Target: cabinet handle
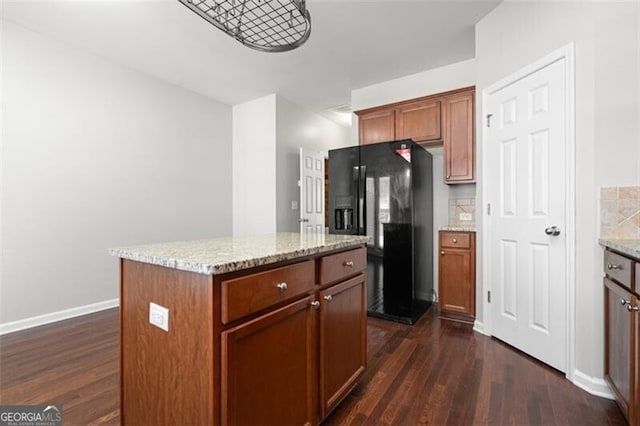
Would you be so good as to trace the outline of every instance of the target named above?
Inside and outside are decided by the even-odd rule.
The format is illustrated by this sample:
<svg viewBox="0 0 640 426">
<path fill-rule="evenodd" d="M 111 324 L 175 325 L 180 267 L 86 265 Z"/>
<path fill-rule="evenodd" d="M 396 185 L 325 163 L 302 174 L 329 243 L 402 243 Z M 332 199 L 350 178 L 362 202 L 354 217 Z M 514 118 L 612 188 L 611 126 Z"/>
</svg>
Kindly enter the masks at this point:
<svg viewBox="0 0 640 426">
<path fill-rule="evenodd" d="M 445 255 L 445 251 L 441 251 L 440 253 L 441 255 Z"/>
<path fill-rule="evenodd" d="M 332 295 L 326 295 L 322 298 L 327 301 L 331 301 L 332 299 Z"/>
<path fill-rule="evenodd" d="M 310 304 L 313 308 L 318 308 L 320 306 L 320 302 L 318 301 L 311 301 Z"/>
<path fill-rule="evenodd" d="M 622 306 L 624 306 L 631 303 L 630 300 L 628 301 L 622 298 L 621 300 L 620 298 L 620 302 Z"/>
<path fill-rule="evenodd" d="M 621 266 L 622 265 L 616 265 L 609 263 L 607 265 L 607 269 L 609 270 L 622 269 Z"/>
<path fill-rule="evenodd" d="M 455 238 L 453 238 L 452 241 L 453 243 L 457 243 L 457 239 Z"/>
<path fill-rule="evenodd" d="M 276 285 L 276 287 L 280 290 L 278 291 L 282 292 L 286 291 L 288 287 L 286 282 L 283 282 Z"/>
<path fill-rule="evenodd" d="M 629 304 L 628 306 L 627 304 L 627 309 L 629 312 L 636 311 L 636 312 L 640 311 L 640 307 L 636 306 L 632 306 Z"/>
<path fill-rule="evenodd" d="M 343 262 L 343 266 L 344 266 L 348 267 L 353 268 L 354 264 L 354 262 L 352 261 L 345 261 Z"/>
</svg>

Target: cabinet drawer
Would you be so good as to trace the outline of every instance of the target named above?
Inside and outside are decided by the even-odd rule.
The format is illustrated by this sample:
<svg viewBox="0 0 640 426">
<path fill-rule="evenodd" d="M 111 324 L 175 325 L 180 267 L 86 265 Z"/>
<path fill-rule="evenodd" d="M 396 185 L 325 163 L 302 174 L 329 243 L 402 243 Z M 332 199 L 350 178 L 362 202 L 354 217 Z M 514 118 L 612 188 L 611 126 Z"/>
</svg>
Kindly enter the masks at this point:
<svg viewBox="0 0 640 426">
<path fill-rule="evenodd" d="M 610 277 L 627 287 L 632 289 L 632 284 L 631 280 L 633 263 L 631 259 L 607 250 L 604 254 L 604 272 Z"/>
<path fill-rule="evenodd" d="M 303 262 L 259 273 L 252 274 L 229 280 L 221 281 L 221 297 L 222 323 L 227 323 L 263 309 L 280 302 L 313 290 L 315 278 L 315 267 L 313 259 Z"/>
<path fill-rule="evenodd" d="M 366 268 L 366 248 L 362 247 L 357 249 L 343 252 L 331 255 L 325 256 L 320 259 L 320 271 L 319 284 L 322 285 L 340 280 L 356 274 Z"/>
<path fill-rule="evenodd" d="M 470 234 L 465 232 L 454 232 L 440 231 L 439 236 L 440 241 L 439 242 L 441 248 L 470 248 Z"/>
</svg>

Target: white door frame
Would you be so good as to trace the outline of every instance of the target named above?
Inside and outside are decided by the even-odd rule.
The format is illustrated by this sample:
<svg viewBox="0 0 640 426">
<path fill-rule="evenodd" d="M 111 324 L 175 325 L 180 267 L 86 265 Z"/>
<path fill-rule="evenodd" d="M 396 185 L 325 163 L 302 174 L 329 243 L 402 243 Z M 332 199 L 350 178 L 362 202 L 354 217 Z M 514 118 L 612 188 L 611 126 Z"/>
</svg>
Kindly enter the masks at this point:
<svg viewBox="0 0 640 426">
<path fill-rule="evenodd" d="M 566 213 L 566 277 L 566 346 L 566 378 L 574 383 L 575 360 L 575 228 L 575 83 L 574 43 L 570 43 L 533 63 L 498 81 L 482 91 L 482 101 L 481 124 L 486 127 L 485 117 L 488 112 L 487 99 L 494 93 L 559 60 L 565 59 L 565 90 L 566 108 L 565 112 L 566 128 L 566 137 L 565 192 L 567 196 Z M 491 226 L 491 218 L 487 213 L 486 205 L 489 201 L 487 197 L 489 189 L 487 179 L 488 167 L 492 160 L 488 156 L 487 149 L 483 148 L 482 186 L 483 200 L 482 209 L 484 217 L 482 229 L 483 233 L 483 256 L 482 293 L 484 322 L 482 326 L 484 334 L 491 336 L 492 332 L 491 306 L 487 299 L 488 292 L 492 287 L 491 279 L 492 275 L 491 269 L 493 253 L 491 253 L 490 236 L 492 231 Z M 488 146 L 489 140 L 488 132 L 483 130 L 482 141 L 484 147 Z"/>
</svg>

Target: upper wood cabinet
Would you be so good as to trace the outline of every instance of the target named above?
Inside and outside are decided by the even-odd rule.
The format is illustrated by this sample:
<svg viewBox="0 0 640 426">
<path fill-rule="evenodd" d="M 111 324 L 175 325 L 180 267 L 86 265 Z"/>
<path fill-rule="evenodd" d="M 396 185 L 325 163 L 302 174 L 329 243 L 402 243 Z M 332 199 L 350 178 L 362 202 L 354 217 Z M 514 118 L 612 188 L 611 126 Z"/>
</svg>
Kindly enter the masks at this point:
<svg viewBox="0 0 640 426">
<path fill-rule="evenodd" d="M 470 92 L 446 97 L 443 101 L 443 113 L 444 133 L 443 131 L 445 183 L 469 183 L 475 181 L 474 165 L 475 161 L 475 150 L 474 135 L 475 131 L 474 120 L 474 93 Z"/>
<path fill-rule="evenodd" d="M 412 138 L 416 143 L 441 139 L 441 106 L 439 101 L 423 101 L 400 106 L 396 111 L 396 140 Z"/>
<path fill-rule="evenodd" d="M 355 112 L 359 118 L 359 144 L 366 144 L 405 139 L 411 139 L 420 144 L 437 146 L 441 144 L 444 146 L 444 182 L 450 184 L 475 182 L 475 138 L 474 101 L 475 87 L 465 88 L 367 109 Z"/>
<path fill-rule="evenodd" d="M 359 122 L 359 143 L 362 144 L 376 143 L 381 142 L 395 140 L 395 110 L 386 110 L 382 111 L 377 111 L 360 117 Z"/>
</svg>

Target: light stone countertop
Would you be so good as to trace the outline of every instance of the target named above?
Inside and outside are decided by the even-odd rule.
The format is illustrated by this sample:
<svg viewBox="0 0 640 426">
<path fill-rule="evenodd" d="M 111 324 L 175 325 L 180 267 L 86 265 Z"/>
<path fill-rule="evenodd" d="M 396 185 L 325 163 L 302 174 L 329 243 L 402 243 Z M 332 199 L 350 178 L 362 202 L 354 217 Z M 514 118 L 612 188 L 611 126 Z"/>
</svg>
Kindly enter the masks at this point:
<svg viewBox="0 0 640 426">
<path fill-rule="evenodd" d="M 465 232 L 476 232 L 476 230 L 475 226 L 444 226 L 439 228 L 440 231 L 446 231 Z"/>
<path fill-rule="evenodd" d="M 640 240 L 636 239 L 605 239 L 601 238 L 597 241 L 602 245 L 610 248 L 619 252 L 635 258 L 640 260 Z"/>
<path fill-rule="evenodd" d="M 368 236 L 322 234 L 277 233 L 265 235 L 248 237 L 228 237 L 189 241 L 164 243 L 109 249 L 110 255 L 125 259 L 208 275 L 226 273 L 268 264 L 360 245 L 370 242 Z"/>
</svg>

